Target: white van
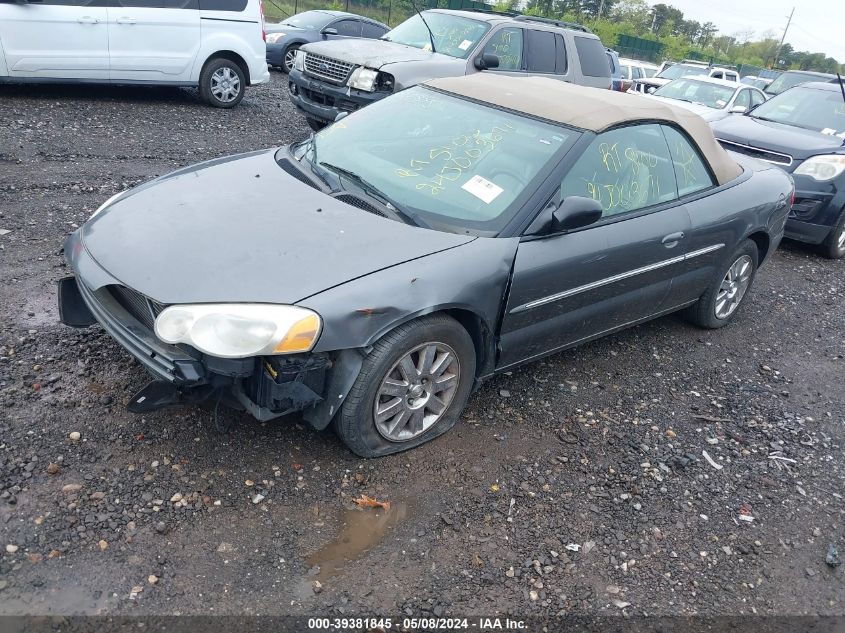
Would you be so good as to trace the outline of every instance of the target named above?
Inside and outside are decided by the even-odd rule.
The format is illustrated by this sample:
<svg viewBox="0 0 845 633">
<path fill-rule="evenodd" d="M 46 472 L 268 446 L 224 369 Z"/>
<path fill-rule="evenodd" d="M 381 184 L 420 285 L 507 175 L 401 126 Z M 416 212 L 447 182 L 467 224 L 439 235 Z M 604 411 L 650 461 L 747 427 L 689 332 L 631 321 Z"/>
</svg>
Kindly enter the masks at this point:
<svg viewBox="0 0 845 633">
<path fill-rule="evenodd" d="M 266 53 L 262 0 L 0 0 L 0 82 L 36 82 L 141 84 L 196 86 L 205 101 L 216 107 L 229 108 L 239 103 L 247 86 L 269 81 Z"/>
</svg>

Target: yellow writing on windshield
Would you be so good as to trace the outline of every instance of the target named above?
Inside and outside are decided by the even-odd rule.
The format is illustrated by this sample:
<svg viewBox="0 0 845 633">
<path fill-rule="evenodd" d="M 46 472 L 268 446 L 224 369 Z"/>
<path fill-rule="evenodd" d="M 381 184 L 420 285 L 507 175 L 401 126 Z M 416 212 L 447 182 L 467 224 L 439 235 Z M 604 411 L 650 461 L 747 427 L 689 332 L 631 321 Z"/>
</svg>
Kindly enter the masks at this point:
<svg viewBox="0 0 845 633">
<path fill-rule="evenodd" d="M 479 129 L 453 138 L 450 142 L 430 148 L 422 157 L 411 159 L 408 166 L 397 168 L 394 173 L 401 178 L 419 178 L 425 180 L 415 185 L 416 189 L 429 192 L 433 195 L 439 194 L 451 182 L 457 181 L 463 173 L 495 149 L 507 134 L 515 131 L 517 127 L 507 122 L 503 122 L 491 128 L 490 132 L 483 132 Z"/>
</svg>

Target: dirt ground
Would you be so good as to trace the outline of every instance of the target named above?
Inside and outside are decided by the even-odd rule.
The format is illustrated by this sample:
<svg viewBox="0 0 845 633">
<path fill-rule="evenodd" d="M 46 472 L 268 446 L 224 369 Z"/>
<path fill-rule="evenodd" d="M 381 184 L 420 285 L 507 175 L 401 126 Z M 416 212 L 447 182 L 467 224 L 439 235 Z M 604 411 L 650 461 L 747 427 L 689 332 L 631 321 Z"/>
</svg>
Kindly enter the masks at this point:
<svg viewBox="0 0 845 633">
<path fill-rule="evenodd" d="M 68 274 L 60 251 L 63 239 L 113 193 L 189 163 L 301 139 L 309 130 L 287 100 L 284 76 L 274 71 L 271 85 L 253 88 L 238 109 L 223 112 L 202 105 L 193 91 L 181 89 L 0 86 L 0 557 L 0 614 L 268 614 L 436 616 L 506 613 L 521 615 L 845 615 L 845 567 L 825 564 L 830 545 L 845 555 L 845 261 L 823 260 L 807 248 L 786 243 L 760 272 L 749 300 L 734 323 L 719 331 L 700 331 L 673 315 L 511 372 L 483 385 L 454 431 L 415 451 L 369 462 L 353 456 L 330 432 L 315 432 L 296 417 L 262 424 L 241 413 L 223 413 L 229 432 L 216 431 L 208 410 L 185 406 L 138 417 L 123 410 L 126 400 L 148 380 L 141 367 L 98 328 L 74 331 L 57 323 L 55 281 Z M 359 510 L 351 500 L 363 494 L 392 503 L 390 511 Z"/>
</svg>

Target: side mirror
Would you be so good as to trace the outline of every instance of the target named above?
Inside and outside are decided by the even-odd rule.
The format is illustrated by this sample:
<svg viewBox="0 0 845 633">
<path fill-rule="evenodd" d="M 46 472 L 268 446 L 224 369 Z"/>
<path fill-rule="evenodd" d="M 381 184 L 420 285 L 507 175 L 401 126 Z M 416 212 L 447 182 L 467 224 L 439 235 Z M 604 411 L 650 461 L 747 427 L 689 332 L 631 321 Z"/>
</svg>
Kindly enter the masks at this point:
<svg viewBox="0 0 845 633">
<path fill-rule="evenodd" d="M 489 53 L 484 53 L 476 58 L 474 62 L 475 69 L 481 70 L 494 69 L 499 67 L 500 60 L 497 55 Z"/>
<path fill-rule="evenodd" d="M 650 94 L 654 93 L 656 91 L 656 87 L 650 86 L 652 87 L 647 87 L 646 90 L 647 93 Z"/>
<path fill-rule="evenodd" d="M 331 28 L 326 28 L 321 31 L 324 36 L 329 35 L 338 35 L 338 30 L 335 28 L 333 28 L 329 27 Z"/>
<path fill-rule="evenodd" d="M 557 232 L 576 229 L 595 223 L 602 217 L 603 211 L 601 203 L 591 198 L 576 196 L 569 196 L 562 200 L 558 207 L 553 213 L 552 231 Z"/>
<path fill-rule="evenodd" d="M 735 113 L 742 114 L 746 112 L 747 112 L 748 108 L 745 106 L 736 106 L 736 105 L 729 109 L 730 114 L 731 113 Z"/>
</svg>

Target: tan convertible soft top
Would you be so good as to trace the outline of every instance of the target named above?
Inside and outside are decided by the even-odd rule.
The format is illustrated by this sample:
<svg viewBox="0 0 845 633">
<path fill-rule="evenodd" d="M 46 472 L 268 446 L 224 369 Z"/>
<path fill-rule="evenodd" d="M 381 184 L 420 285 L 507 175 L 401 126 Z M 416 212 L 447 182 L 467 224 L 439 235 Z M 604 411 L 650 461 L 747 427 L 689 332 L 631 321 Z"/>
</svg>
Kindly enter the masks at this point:
<svg viewBox="0 0 845 633">
<path fill-rule="evenodd" d="M 543 77 L 515 77 L 490 73 L 477 73 L 471 76 L 437 79 L 426 83 L 434 88 L 578 128 L 598 133 L 615 126 L 635 121 L 666 121 L 683 129 L 694 140 L 709 163 L 720 185 L 735 179 L 743 170 L 716 141 L 708 124 L 697 115 L 685 109 L 643 96 L 585 87 Z"/>
</svg>

